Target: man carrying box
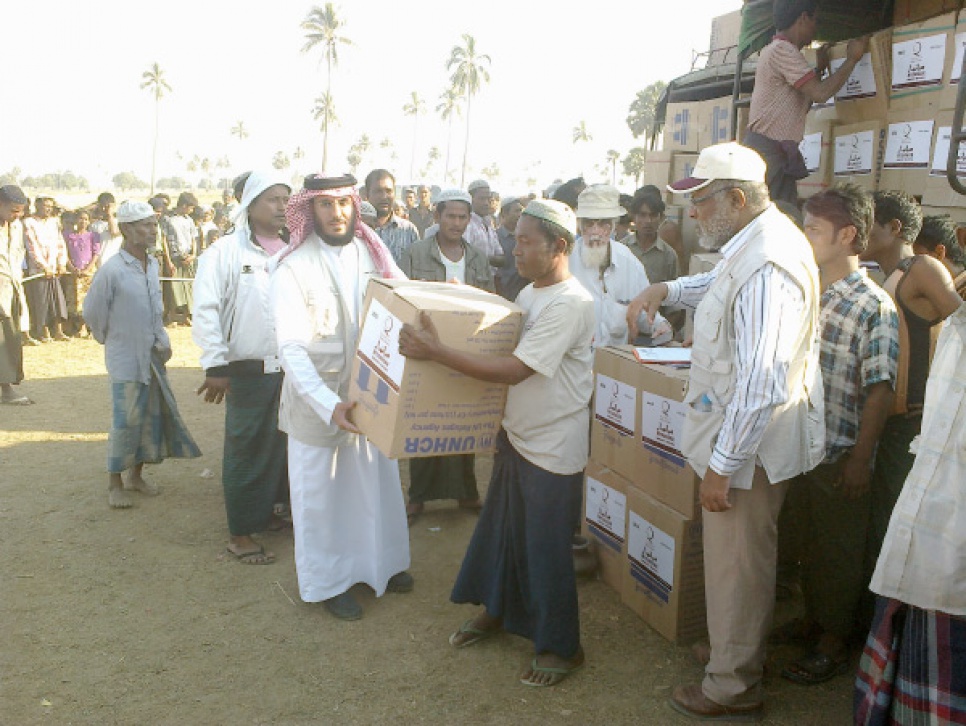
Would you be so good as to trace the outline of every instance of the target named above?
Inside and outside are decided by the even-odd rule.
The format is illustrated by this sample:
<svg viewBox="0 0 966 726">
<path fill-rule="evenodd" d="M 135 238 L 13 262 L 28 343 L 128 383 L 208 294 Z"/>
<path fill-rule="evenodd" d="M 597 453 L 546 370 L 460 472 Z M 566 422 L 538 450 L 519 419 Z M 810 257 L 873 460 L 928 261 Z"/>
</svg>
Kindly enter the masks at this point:
<svg viewBox="0 0 966 726">
<path fill-rule="evenodd" d="M 350 621 L 362 617 L 362 608 L 348 591 L 355 583 L 367 583 L 379 597 L 385 592 L 410 592 L 414 581 L 406 571 L 410 563 L 408 532 L 398 468 L 365 439 L 350 418 L 353 404 L 346 401 L 365 288 L 370 277 L 404 278 L 384 243 L 360 219 L 360 204 L 353 176 L 333 177 L 306 176 L 303 190 L 292 196 L 285 212 L 291 239 L 288 248 L 279 254 L 271 282 L 271 295 L 280 361 L 285 374 L 279 411 L 279 428 L 288 434 L 288 461 L 297 576 L 303 601 L 322 602 L 335 617 Z"/>
<path fill-rule="evenodd" d="M 724 256 L 713 271 L 650 286 L 631 302 L 626 316 L 633 335 L 642 308 L 653 318 L 662 304 L 695 308 L 692 365 L 685 404 L 690 407 L 680 449 L 701 478 L 707 617 L 711 651 L 703 684 L 676 687 L 670 703 L 676 710 L 698 719 L 754 719 L 762 714 L 761 688 L 766 638 L 773 614 L 778 516 L 790 479 L 815 467 L 824 455 L 823 399 L 818 357 L 818 273 L 809 244 L 797 227 L 770 202 L 765 181 L 765 165 L 758 154 L 734 142 L 703 149 L 691 176 L 668 186 L 673 193 L 691 193 L 691 214 L 703 236 Z"/>
<path fill-rule="evenodd" d="M 785 628 L 814 641 L 804 655 L 781 671 L 784 678 L 807 685 L 820 683 L 848 670 L 849 656 L 847 645 L 868 580 L 863 567 L 871 510 L 870 483 L 877 444 L 893 402 L 899 355 L 898 313 L 888 293 L 867 278 L 857 256 L 866 250 L 874 217 L 872 194 L 854 185 L 844 185 L 814 195 L 805 203 L 804 233 L 811 244 L 821 275 L 821 364 L 825 397 L 826 451 L 824 462 L 792 483 L 788 497 L 797 514 L 792 525 L 808 535 L 809 546 L 802 548 L 802 586 L 805 596 L 806 620 L 792 622 Z"/>
<path fill-rule="evenodd" d="M 818 72 L 809 66 L 801 50 L 815 39 L 818 0 L 774 0 L 774 20 L 777 33 L 772 42 L 762 50 L 758 61 L 749 115 L 749 126 L 742 143 L 758 152 L 767 164 L 767 182 L 772 200 L 797 204 L 796 180 L 807 177 L 804 160 L 798 147 L 803 138 L 806 116 L 812 103 L 824 103 L 843 87 L 853 70 L 868 48 L 868 38 L 854 39 L 848 43 L 846 60 L 836 71 L 823 80 L 819 75 L 828 65 L 827 48 L 821 53 Z"/>
<path fill-rule="evenodd" d="M 583 664 L 572 548 L 574 522 L 578 520 L 582 491 L 582 474 L 588 455 L 589 400 L 593 386 L 591 342 L 595 327 L 593 298 L 569 272 L 568 258 L 573 248 L 577 221 L 567 205 L 549 200 L 530 201 L 517 226 L 514 256 L 519 274 L 534 281 L 520 292 L 516 302 L 525 311 L 524 333 L 512 356 L 475 356 L 457 351 L 441 341 L 428 315 L 422 314 L 420 331 L 407 324 L 400 333 L 399 352 L 414 359 L 434 361 L 479 380 L 506 383 L 510 386 L 489 489 L 481 515 L 451 595 L 452 602 L 483 605 L 485 610 L 462 625 L 450 638 L 451 646 L 465 648 L 502 630 L 533 640 L 535 655 L 520 681 L 529 686 L 553 686 Z"/>
</svg>

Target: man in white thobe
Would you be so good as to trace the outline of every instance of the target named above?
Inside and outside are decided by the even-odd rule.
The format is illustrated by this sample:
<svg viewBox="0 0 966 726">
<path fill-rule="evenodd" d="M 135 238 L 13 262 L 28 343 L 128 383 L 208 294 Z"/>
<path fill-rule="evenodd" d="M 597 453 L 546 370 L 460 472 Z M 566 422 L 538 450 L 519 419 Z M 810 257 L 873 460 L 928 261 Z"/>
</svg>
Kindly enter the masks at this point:
<svg viewBox="0 0 966 726">
<path fill-rule="evenodd" d="M 307 602 L 321 602 L 339 619 L 352 620 L 362 617 L 362 609 L 348 589 L 359 582 L 369 585 L 377 594 L 412 591 L 413 579 L 406 571 L 410 563 L 407 521 L 397 464 L 378 452 L 350 421 L 353 404 L 345 401 L 366 286 L 370 277 L 404 277 L 384 244 L 361 220 L 355 178 L 308 176 L 303 189 L 291 198 L 286 214 L 290 237 L 289 248 L 279 256 L 271 283 L 271 295 L 281 363 L 285 374 L 279 414 L 279 428 L 289 435 L 288 453 L 296 567 L 301 598 Z"/>
</svg>

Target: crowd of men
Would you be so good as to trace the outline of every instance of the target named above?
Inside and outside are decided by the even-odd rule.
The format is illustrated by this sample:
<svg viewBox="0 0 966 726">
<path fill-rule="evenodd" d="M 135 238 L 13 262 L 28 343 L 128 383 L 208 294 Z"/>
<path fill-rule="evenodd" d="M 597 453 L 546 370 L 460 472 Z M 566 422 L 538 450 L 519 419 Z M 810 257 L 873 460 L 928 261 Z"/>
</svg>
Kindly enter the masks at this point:
<svg viewBox="0 0 966 726">
<path fill-rule="evenodd" d="M 815 33 L 815 0 L 776 2 L 776 39 L 761 53 L 747 141 L 703 149 L 691 174 L 666 188 L 696 223 L 699 247 L 722 255 L 712 271 L 684 276 L 690 252 L 679 225 L 666 217 L 665 191 L 647 185 L 626 196 L 613 186 L 573 179 L 537 195 L 501 196 L 482 178 L 462 189 L 398 188 L 390 170 L 376 168 L 360 184 L 353 176 L 309 175 L 300 190 L 270 171 L 244 173 L 216 210 L 202 208 L 192 194 L 121 203 L 104 193 L 91 208 L 59 213 L 51 199 L 39 198 L 27 217 L 27 199 L 17 187 L 0 187 L 0 380 L 3 404 L 31 403 L 13 389 L 23 378 L 22 345 L 88 333 L 104 346 L 111 387 L 112 424 L 108 446 L 108 504 L 118 509 L 133 506 L 132 491 L 153 496 L 158 488 L 142 476 L 143 464 L 200 454 L 177 409 L 163 366 L 172 353 L 165 325 L 191 325 L 205 375 L 197 394 L 226 408 L 222 475 L 230 555 L 246 565 L 270 565 L 277 560 L 257 539 L 267 529 L 292 529 L 300 596 L 345 621 L 364 616 L 351 590 L 361 582 L 380 595 L 413 591 L 407 524 L 425 514 L 427 501 L 448 500 L 480 516 L 450 598 L 482 607 L 448 638 L 457 649 L 509 632 L 532 640 L 535 654 L 519 678 L 527 686 L 554 686 L 584 665 L 572 547 L 586 465 L 594 348 L 612 345 L 690 345 L 691 363 L 682 451 L 700 479 L 709 642 L 694 652 L 706 666 L 703 682 L 675 688 L 671 707 L 698 720 L 758 720 L 763 714 L 762 681 L 767 641 L 800 643 L 802 651 L 780 675 L 808 687 L 853 670 L 857 646 L 864 643 L 856 683 L 856 723 L 914 723 L 924 713 L 955 721 L 966 718 L 966 587 L 961 564 L 966 528 L 963 452 L 966 448 L 966 272 L 957 227 L 946 217 L 930 217 L 905 193 L 838 185 L 797 204 L 795 147 L 808 106 L 833 94 L 848 75 L 837 71 L 824 80 L 798 58 Z M 511 356 L 469 356 L 440 339 L 429 315 L 399 332 L 400 353 L 509 387 L 487 496 L 481 498 L 472 454 L 413 459 L 406 503 L 398 466 L 373 447 L 355 425 L 347 388 L 367 283 L 374 276 L 472 285 L 517 302 L 526 323 Z M 775 595 L 802 589 L 805 616 L 772 629 Z M 865 47 L 860 39 L 842 67 L 853 68 Z M 694 330 L 683 340 L 688 310 Z"/>
</svg>

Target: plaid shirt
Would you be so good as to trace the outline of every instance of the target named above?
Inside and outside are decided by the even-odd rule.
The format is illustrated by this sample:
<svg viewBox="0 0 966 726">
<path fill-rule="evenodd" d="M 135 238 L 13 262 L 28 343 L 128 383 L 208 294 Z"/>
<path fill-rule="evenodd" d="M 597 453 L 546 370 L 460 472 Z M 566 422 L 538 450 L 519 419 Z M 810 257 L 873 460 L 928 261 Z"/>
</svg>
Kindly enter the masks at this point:
<svg viewBox="0 0 966 726">
<path fill-rule="evenodd" d="M 415 226 L 410 222 L 397 216 L 393 213 L 384 225 L 374 229 L 389 250 L 396 264 L 400 264 L 404 252 L 414 243 L 420 240 L 419 234 Z"/>
<path fill-rule="evenodd" d="M 888 381 L 894 388 L 897 375 L 899 348 L 898 316 L 894 303 L 888 294 L 859 270 L 833 283 L 822 293 L 820 317 L 821 330 L 820 359 L 824 387 L 826 427 L 826 463 L 834 462 L 855 445 L 859 430 L 866 389 L 877 382 Z"/>
</svg>

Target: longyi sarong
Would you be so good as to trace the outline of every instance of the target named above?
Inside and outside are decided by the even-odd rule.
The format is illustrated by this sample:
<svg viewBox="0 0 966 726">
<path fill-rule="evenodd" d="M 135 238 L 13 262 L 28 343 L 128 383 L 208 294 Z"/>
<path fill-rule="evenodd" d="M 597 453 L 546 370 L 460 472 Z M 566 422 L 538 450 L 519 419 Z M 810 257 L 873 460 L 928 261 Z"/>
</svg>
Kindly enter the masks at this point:
<svg viewBox="0 0 966 726">
<path fill-rule="evenodd" d="M 549 652 L 564 658 L 574 658 L 580 645 L 578 605 L 572 546 L 574 522 L 578 519 L 582 493 L 582 473 L 567 475 L 554 474 L 529 462 L 512 447 L 505 432 L 500 431 L 492 476 L 484 505 L 451 594 L 452 602 L 483 605 L 490 616 L 503 619 L 503 630 L 532 640 L 537 654 Z"/>
<path fill-rule="evenodd" d="M 924 610 L 893 599 L 877 597 L 875 617 L 863 651 L 855 684 L 854 707 L 854 723 L 859 726 L 950 724 L 966 724 L 966 619 L 935 611 Z"/>
<path fill-rule="evenodd" d="M 152 374 L 150 384 L 128 381 L 111 383 L 113 409 L 112 414 L 112 426 L 108 441 L 107 469 L 109 473 L 120 473 L 138 464 L 145 463 L 158 463 L 167 458 L 196 458 L 202 454 L 179 414 L 173 393 L 170 388 L 163 366 L 151 363 Z"/>
</svg>

